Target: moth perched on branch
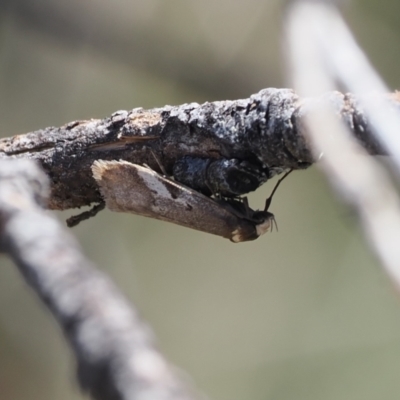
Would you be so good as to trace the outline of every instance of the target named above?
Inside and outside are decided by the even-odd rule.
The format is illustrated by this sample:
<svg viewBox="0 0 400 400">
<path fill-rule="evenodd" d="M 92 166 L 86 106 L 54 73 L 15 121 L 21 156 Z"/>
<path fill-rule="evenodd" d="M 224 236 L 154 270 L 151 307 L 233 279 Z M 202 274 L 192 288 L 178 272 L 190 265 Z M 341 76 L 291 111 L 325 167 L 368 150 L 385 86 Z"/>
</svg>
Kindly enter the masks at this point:
<svg viewBox="0 0 400 400">
<path fill-rule="evenodd" d="M 110 161 L 98 160 L 92 166 L 93 175 L 99 185 L 100 190 L 108 208 L 113 211 L 132 213 L 165 221 L 227 238 L 236 243 L 256 239 L 261 235 L 274 228 L 272 224 L 276 223 L 274 215 L 268 211 L 273 195 L 280 183 L 291 171 L 287 172 L 277 183 L 271 195 L 267 200 L 264 211 L 254 211 L 248 205 L 246 197 L 242 201 L 235 199 L 214 199 L 163 176 L 147 167 L 142 166 L 124 161 Z"/>
<path fill-rule="evenodd" d="M 51 194 L 48 205 L 50 209 L 62 210 L 97 204 L 92 210 L 68 221 L 73 225 L 101 210 L 104 196 L 92 174 L 92 165 L 99 160 L 110 162 L 120 160 L 139 166 L 147 165 L 154 171 L 152 176 L 158 172 L 174 178 L 172 187 L 190 187 L 197 202 L 210 207 L 212 215 L 216 210 L 225 217 L 217 217 L 218 222 L 227 218 L 231 221 L 215 234 L 234 240 L 233 232 L 241 226 L 236 242 L 258 237 L 262 229 L 270 229 L 272 220 L 235 200 L 239 196 L 254 190 L 274 176 L 290 169 L 304 169 L 311 165 L 315 159 L 303 134 L 305 118 L 320 101 L 327 101 L 334 107 L 338 118 L 345 122 L 358 140 L 370 154 L 386 154 L 372 133 L 368 119 L 355 96 L 332 91 L 318 98 L 300 98 L 293 90 L 269 88 L 262 90 L 246 99 L 199 104 L 194 103 L 146 110 L 140 108 L 129 111 L 119 111 L 102 120 L 75 121 L 58 128 L 51 128 L 0 140 L 0 158 L 27 158 L 39 161 L 51 181 Z M 201 227 L 201 223 L 169 216 L 168 220 L 197 229 L 212 233 L 215 228 Z M 399 108 L 399 96 L 382 96 L 390 108 Z M 168 186 L 171 181 L 159 175 L 159 180 Z M 230 200 L 210 199 L 212 195 Z M 142 213 L 141 211 L 132 208 L 131 212 Z M 268 208 L 260 213 L 269 213 Z"/>
<path fill-rule="evenodd" d="M 238 189 L 231 184 L 231 176 L 242 175 L 250 184 L 239 187 L 242 195 L 254 189 L 277 174 L 289 169 L 303 169 L 315 162 L 309 145 L 303 136 L 305 118 L 317 103 L 327 99 L 336 110 L 338 118 L 347 124 L 356 138 L 370 154 L 386 154 L 372 133 L 369 121 L 356 96 L 332 92 L 317 98 L 301 98 L 291 89 L 268 88 L 245 99 L 213 102 L 201 104 L 192 103 L 149 110 L 139 109 L 115 112 L 109 117 L 99 120 L 75 121 L 60 127 L 51 127 L 22 135 L 0 139 L 0 158 L 25 158 L 37 160 L 51 180 L 51 193 L 48 205 L 50 209 L 64 210 L 100 203 L 102 198 L 92 174 L 91 167 L 96 160 L 122 160 L 141 165 L 147 164 L 154 170 L 161 171 L 152 153 L 160 160 L 167 173 L 186 185 L 203 192 L 208 187 L 215 192 L 215 185 L 223 194 L 227 187 L 234 197 Z M 207 170 L 213 173 L 205 178 L 200 167 L 194 174 L 188 174 L 188 161 L 193 158 L 207 160 L 213 163 Z M 399 96 L 388 97 L 389 107 L 399 108 Z M 225 184 L 217 179 L 221 168 L 228 172 Z M 196 164 L 191 160 L 189 171 Z"/>
</svg>

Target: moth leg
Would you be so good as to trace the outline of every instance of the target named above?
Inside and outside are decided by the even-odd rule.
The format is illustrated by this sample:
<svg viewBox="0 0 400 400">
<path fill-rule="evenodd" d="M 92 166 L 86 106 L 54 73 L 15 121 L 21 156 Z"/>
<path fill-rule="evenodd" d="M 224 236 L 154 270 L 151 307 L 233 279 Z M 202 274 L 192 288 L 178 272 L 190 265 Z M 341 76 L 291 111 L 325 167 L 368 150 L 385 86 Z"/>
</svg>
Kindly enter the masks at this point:
<svg viewBox="0 0 400 400">
<path fill-rule="evenodd" d="M 212 193 L 211 196 L 212 197 L 219 200 L 224 200 L 224 198 L 221 193 L 217 192 L 218 193 Z M 210 191 L 211 193 L 211 190 Z"/>
<path fill-rule="evenodd" d="M 203 188 L 202 193 L 209 196 L 213 196 L 221 200 L 223 197 L 221 192 L 219 191 L 216 192 L 214 191 L 212 186 L 208 180 L 207 177 L 209 165 L 211 164 L 211 161 L 209 159 L 205 164 L 203 176 L 204 176 L 204 180 L 205 190 Z"/>
<path fill-rule="evenodd" d="M 168 177 L 167 171 L 165 169 L 163 165 L 159 159 L 153 151 L 151 148 L 150 151 L 156 162 L 160 169 L 162 173 L 165 177 Z"/>
<path fill-rule="evenodd" d="M 103 201 L 91 208 L 90 210 L 86 211 L 74 216 L 72 216 L 66 220 L 66 223 L 69 228 L 76 226 L 81 222 L 95 216 L 99 212 L 105 208 L 105 202 Z"/>
<path fill-rule="evenodd" d="M 244 206 L 245 214 L 246 217 L 250 218 L 253 212 L 254 211 L 250 208 L 248 198 L 246 197 L 242 197 L 241 200 Z"/>
</svg>

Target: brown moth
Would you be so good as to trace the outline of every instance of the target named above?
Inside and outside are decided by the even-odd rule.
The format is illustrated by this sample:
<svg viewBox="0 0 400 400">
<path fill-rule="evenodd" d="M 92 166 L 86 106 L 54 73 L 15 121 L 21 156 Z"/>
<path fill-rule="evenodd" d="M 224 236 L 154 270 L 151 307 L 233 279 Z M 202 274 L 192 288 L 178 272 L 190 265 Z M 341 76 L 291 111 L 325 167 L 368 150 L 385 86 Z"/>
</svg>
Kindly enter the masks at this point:
<svg viewBox="0 0 400 400">
<path fill-rule="evenodd" d="M 266 203 L 265 211 L 254 211 L 247 205 L 247 199 L 239 200 L 213 199 L 159 174 L 150 168 L 125 161 L 110 161 L 98 160 L 93 163 L 92 168 L 93 175 L 98 184 L 107 207 L 112 211 L 132 213 L 169 222 L 226 238 L 234 242 L 242 242 L 256 239 L 261 235 L 273 228 L 273 222 L 276 226 L 274 215 L 268 211 L 272 196 L 281 181 L 290 171 L 282 178 L 278 182 Z"/>
</svg>

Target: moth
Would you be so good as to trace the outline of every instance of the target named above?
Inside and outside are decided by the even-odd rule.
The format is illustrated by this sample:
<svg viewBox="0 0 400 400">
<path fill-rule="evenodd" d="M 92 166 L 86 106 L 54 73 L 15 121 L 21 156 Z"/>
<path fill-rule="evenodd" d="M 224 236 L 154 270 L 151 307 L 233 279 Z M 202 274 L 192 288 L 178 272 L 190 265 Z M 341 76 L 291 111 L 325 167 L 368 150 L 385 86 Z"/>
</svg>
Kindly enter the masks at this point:
<svg viewBox="0 0 400 400">
<path fill-rule="evenodd" d="M 271 195 L 266 201 L 265 209 L 261 211 L 252 210 L 248 205 L 247 199 L 217 199 L 211 198 L 166 177 L 159 174 L 150 168 L 125 161 L 112 161 L 96 160 L 92 166 L 93 174 L 107 207 L 113 211 L 131 213 L 169 222 L 229 239 L 235 243 L 254 240 L 268 231 L 273 229 L 273 223 L 277 227 L 274 215 L 268 211 L 273 195 L 280 183 L 291 171 L 287 172 L 277 183 Z"/>
</svg>

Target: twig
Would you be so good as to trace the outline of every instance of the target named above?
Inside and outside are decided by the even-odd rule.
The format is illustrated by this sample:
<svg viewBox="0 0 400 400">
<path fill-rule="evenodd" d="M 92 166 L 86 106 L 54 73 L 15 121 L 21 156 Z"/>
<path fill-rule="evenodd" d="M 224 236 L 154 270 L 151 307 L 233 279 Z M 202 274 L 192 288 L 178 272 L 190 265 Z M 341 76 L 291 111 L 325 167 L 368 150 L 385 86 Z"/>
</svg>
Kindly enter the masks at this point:
<svg viewBox="0 0 400 400">
<path fill-rule="evenodd" d="M 388 88 L 368 60 L 366 56 L 355 40 L 351 32 L 340 15 L 334 7 L 325 6 L 314 10 L 316 18 L 319 13 L 319 20 L 325 22 L 318 27 L 321 33 L 316 38 L 321 52 L 329 64 L 332 75 L 358 98 L 367 115 L 374 134 L 382 145 L 391 156 L 389 160 L 397 167 L 397 172 L 400 173 L 400 142 L 399 138 L 400 126 L 400 113 L 393 107 L 389 96 L 376 96 L 377 93 L 383 94 L 389 92 Z M 399 97 L 399 93 L 395 92 L 390 96 Z M 329 34 L 334 31 L 334 35 Z"/>
<path fill-rule="evenodd" d="M 15 261 L 26 280 L 48 307 L 62 327 L 65 335 L 74 350 L 78 365 L 78 375 L 81 386 L 97 400 L 188 400 L 194 398 L 179 380 L 173 370 L 154 346 L 152 333 L 147 325 L 141 321 L 135 308 L 129 304 L 105 274 L 99 272 L 91 262 L 85 258 L 74 238 L 53 218 L 38 205 L 38 201 L 43 204 L 48 191 L 48 183 L 46 177 L 32 161 L 24 160 L 1 160 L 0 165 L 0 231 L 1 249 L 9 254 Z"/>
<path fill-rule="evenodd" d="M 365 233 L 377 255 L 397 288 L 400 289 L 400 248 L 397 241 L 400 236 L 400 201 L 383 168 L 365 152 L 334 115 L 327 101 L 307 117 L 307 137 L 311 140 L 315 153 L 323 155 L 320 164 L 333 185 L 348 203 L 356 209 L 363 225 Z M 298 1 L 290 9 L 287 21 L 291 64 L 293 68 L 293 79 L 295 87 L 302 93 L 309 95 L 333 89 L 333 81 L 326 67 L 328 57 L 318 44 L 318 38 L 328 43 L 332 36 L 330 29 L 332 16 L 339 18 L 334 9 L 322 2 Z"/>
</svg>

